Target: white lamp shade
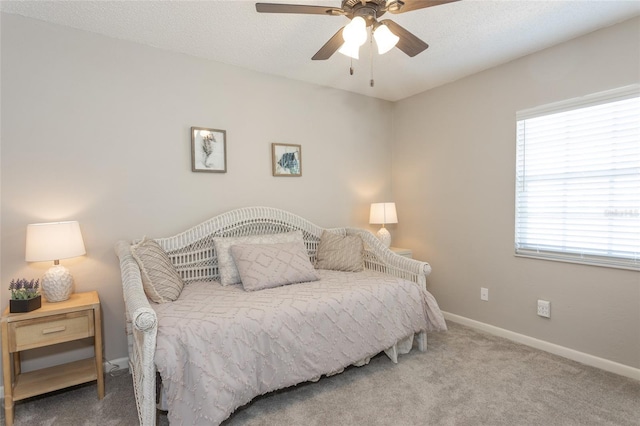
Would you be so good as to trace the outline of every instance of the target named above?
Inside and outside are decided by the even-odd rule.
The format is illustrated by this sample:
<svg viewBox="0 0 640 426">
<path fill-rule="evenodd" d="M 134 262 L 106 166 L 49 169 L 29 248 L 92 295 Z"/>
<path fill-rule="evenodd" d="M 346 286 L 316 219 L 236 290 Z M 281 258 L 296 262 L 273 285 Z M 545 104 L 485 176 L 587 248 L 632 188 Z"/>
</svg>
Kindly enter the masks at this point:
<svg viewBox="0 0 640 426">
<path fill-rule="evenodd" d="M 366 22 L 361 16 L 355 16 L 348 25 L 346 25 L 342 33 L 343 38 L 345 42 L 354 44 L 358 46 L 362 45 L 366 42 L 367 38 Z"/>
<path fill-rule="evenodd" d="M 342 36 L 345 42 L 338 51 L 342 54 L 350 57 L 354 59 L 359 59 L 359 49 L 366 41 L 367 37 L 366 22 L 362 17 L 357 16 L 352 19 L 350 23 L 343 28 Z"/>
<path fill-rule="evenodd" d="M 360 46 L 352 43 L 346 42 L 345 42 L 338 51 L 339 53 L 357 60 L 359 59 L 359 50 Z"/>
<path fill-rule="evenodd" d="M 78 221 L 61 222 L 30 224 L 27 227 L 25 260 L 29 262 L 48 261 L 69 258 L 84 255 L 86 252 Z"/>
<path fill-rule="evenodd" d="M 386 25 L 382 24 L 376 28 L 373 35 L 377 45 L 379 54 L 383 54 L 387 52 L 393 48 L 399 42 L 399 37 L 392 33 Z"/>
<path fill-rule="evenodd" d="M 372 203 L 370 211 L 370 224 L 393 224 L 398 223 L 396 209 L 394 202 L 389 202 L 385 203 Z"/>
</svg>

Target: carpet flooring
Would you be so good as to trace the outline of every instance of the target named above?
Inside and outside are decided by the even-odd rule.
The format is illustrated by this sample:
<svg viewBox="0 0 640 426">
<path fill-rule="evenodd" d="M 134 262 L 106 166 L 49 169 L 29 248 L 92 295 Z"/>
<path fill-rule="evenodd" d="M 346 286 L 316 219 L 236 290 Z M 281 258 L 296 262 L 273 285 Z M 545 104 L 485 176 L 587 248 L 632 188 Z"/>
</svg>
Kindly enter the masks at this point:
<svg viewBox="0 0 640 426">
<path fill-rule="evenodd" d="M 401 357 L 396 366 L 383 355 L 375 356 L 368 366 L 348 369 L 342 374 L 263 395 L 237 410 L 222 426 L 259 425 L 399 425 L 552 425 L 640 425 L 640 382 L 594 368 L 450 322 L 449 332 L 429 334 L 427 353 L 415 351 Z M 95 384 L 84 385 L 19 402 L 15 406 L 15 425 L 84 425 L 117 426 L 138 424 L 130 375 L 122 374 L 114 377 L 106 376 L 106 397 L 98 402 Z M 160 414 L 159 425 L 168 425 L 167 415 Z M 0 419 L 4 424 L 4 413 L 0 413 Z"/>
</svg>

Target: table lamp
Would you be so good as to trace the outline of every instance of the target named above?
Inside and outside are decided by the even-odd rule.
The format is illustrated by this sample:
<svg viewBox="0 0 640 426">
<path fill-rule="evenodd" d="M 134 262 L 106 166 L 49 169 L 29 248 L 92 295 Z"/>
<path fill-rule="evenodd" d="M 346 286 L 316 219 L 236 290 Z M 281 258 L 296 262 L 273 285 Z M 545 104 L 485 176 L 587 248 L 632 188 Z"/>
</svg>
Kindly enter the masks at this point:
<svg viewBox="0 0 640 426">
<path fill-rule="evenodd" d="M 59 222 L 30 224 L 27 227 L 25 261 L 30 262 L 49 261 L 54 260 L 54 265 L 45 274 L 42 280 L 42 293 L 48 302 L 59 302 L 69 299 L 72 292 L 73 279 L 68 269 L 59 264 L 59 260 L 84 255 L 86 252 L 78 221 Z"/>
<path fill-rule="evenodd" d="M 379 240 L 387 247 L 389 247 L 391 242 L 391 236 L 388 230 L 383 226 L 386 224 L 393 224 L 398 223 L 395 202 L 387 202 L 385 203 L 372 203 L 370 211 L 370 224 L 382 224 L 381 228 L 376 234 Z"/>
</svg>

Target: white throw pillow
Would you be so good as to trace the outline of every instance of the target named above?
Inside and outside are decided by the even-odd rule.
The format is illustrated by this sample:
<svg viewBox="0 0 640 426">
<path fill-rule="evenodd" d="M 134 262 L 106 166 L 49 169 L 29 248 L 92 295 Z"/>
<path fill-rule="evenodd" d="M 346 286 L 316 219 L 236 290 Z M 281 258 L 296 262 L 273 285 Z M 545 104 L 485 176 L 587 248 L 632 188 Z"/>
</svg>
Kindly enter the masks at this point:
<svg viewBox="0 0 640 426">
<path fill-rule="evenodd" d="M 231 246 L 231 252 L 240 276 L 243 287 L 246 291 L 251 291 L 304 282 L 317 281 L 319 277 L 310 261 L 304 242 L 298 241 L 289 243 L 267 244 L 244 244 Z"/>
<path fill-rule="evenodd" d="M 242 282 L 241 281 L 238 271 L 232 257 L 230 249 L 232 245 L 249 244 L 272 244 L 289 242 L 304 241 L 302 231 L 295 231 L 291 232 L 275 234 L 254 235 L 239 237 L 214 237 L 213 241 L 217 256 L 220 281 L 223 286 Z"/>
<path fill-rule="evenodd" d="M 156 303 L 164 303 L 174 301 L 178 298 L 183 288 L 184 284 L 177 271 L 166 253 L 155 240 L 144 237 L 142 241 L 136 244 L 131 246 L 131 254 L 138 264 L 141 271 L 142 282 L 145 293 L 149 299 Z"/>
<path fill-rule="evenodd" d="M 318 247 L 315 268 L 351 272 L 358 272 L 364 270 L 364 244 L 360 235 L 352 235 L 344 236 L 329 232 L 323 231 Z"/>
</svg>

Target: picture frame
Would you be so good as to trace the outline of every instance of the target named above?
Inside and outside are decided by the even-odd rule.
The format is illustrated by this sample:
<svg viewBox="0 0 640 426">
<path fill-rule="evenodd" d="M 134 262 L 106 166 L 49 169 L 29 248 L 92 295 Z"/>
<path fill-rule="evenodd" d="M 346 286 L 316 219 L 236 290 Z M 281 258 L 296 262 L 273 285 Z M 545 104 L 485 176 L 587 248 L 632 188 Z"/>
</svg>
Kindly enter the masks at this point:
<svg viewBox="0 0 640 426">
<path fill-rule="evenodd" d="M 191 142 L 192 172 L 227 173 L 226 144 L 226 131 L 224 130 L 199 127 L 191 127 Z"/>
<path fill-rule="evenodd" d="M 272 170 L 273 176 L 280 177 L 298 177 L 302 176 L 302 164 L 301 145 L 293 144 L 272 143 Z"/>
</svg>

